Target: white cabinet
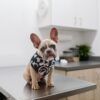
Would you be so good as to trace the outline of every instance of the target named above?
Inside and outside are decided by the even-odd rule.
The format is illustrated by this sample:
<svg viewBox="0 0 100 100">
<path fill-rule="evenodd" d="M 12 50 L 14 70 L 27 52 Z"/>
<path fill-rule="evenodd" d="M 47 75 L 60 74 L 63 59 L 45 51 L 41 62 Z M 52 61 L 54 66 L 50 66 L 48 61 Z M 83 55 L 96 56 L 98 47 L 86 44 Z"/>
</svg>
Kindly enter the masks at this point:
<svg viewBox="0 0 100 100">
<path fill-rule="evenodd" d="M 82 28 L 85 29 L 95 29 L 93 30 L 97 29 L 97 19 L 98 21 L 97 17 L 98 18 L 97 14 L 98 10 L 97 4 L 97 0 L 75 0 L 76 2 L 76 9 L 75 7 L 76 11 L 76 15 L 77 19 L 76 17 L 77 22 L 77 26 Z"/>
<path fill-rule="evenodd" d="M 74 10 L 75 6 L 75 0 L 52 0 L 52 14 L 51 12 L 52 16 L 52 25 L 55 25 L 65 27 L 75 27 L 76 22 L 75 9 Z"/>
<path fill-rule="evenodd" d="M 68 29 L 79 29 L 96 30 L 97 28 L 97 0 L 39 0 L 39 10 L 38 8 L 39 14 L 39 26 L 40 28 L 45 27 L 55 26 Z"/>
</svg>

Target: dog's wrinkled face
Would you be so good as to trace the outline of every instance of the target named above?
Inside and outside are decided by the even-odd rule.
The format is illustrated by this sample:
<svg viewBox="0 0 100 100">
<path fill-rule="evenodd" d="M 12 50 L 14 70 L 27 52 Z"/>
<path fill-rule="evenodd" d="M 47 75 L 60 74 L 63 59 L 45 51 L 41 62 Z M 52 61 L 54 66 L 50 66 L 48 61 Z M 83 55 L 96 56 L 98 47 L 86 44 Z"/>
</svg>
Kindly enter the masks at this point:
<svg viewBox="0 0 100 100">
<path fill-rule="evenodd" d="M 44 40 L 43 40 L 39 46 L 39 48 L 38 49 L 42 56 L 43 57 L 47 59 L 51 58 L 49 59 L 51 59 L 56 57 L 57 53 L 56 43 L 50 39 L 46 39 Z"/>
<path fill-rule="evenodd" d="M 38 49 L 38 53 L 43 57 L 47 59 L 55 58 L 57 54 L 56 43 L 58 43 L 58 32 L 56 28 L 52 28 L 50 32 L 50 39 L 41 40 L 35 33 L 32 33 L 30 36 L 30 38 L 34 46 L 34 47 Z"/>
</svg>

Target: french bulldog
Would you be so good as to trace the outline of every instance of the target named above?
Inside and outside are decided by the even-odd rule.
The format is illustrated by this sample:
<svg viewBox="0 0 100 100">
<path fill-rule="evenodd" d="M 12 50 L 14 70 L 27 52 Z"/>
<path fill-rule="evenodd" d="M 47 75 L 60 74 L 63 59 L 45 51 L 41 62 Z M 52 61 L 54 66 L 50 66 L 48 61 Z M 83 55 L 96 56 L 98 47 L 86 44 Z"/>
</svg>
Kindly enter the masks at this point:
<svg viewBox="0 0 100 100">
<path fill-rule="evenodd" d="M 32 57 L 29 63 L 25 68 L 23 75 L 24 79 L 31 85 L 32 89 L 38 89 L 40 88 L 39 83 L 40 82 L 45 81 L 46 85 L 50 87 L 54 86 L 53 77 L 54 67 L 55 63 L 55 59 L 57 55 L 57 48 L 56 46 L 58 42 L 58 32 L 56 28 L 52 28 L 50 32 L 50 39 L 46 39 L 42 40 L 34 33 L 33 32 L 30 36 L 30 38 L 35 48 L 37 48 L 37 51 L 36 52 Z M 47 79 L 46 77 L 47 75 Z"/>
</svg>

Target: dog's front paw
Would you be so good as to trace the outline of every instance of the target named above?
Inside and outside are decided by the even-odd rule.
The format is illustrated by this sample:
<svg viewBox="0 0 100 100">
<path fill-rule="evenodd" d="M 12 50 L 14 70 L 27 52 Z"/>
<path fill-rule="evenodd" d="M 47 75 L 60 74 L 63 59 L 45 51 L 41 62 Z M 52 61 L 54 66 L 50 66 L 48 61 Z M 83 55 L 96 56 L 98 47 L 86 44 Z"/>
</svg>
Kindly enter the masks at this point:
<svg viewBox="0 0 100 100">
<path fill-rule="evenodd" d="M 39 86 L 37 82 L 36 84 L 32 84 L 32 89 L 36 90 L 41 88 Z"/>
<path fill-rule="evenodd" d="M 54 87 L 54 83 L 53 82 L 49 82 L 48 85 L 48 87 Z"/>
</svg>

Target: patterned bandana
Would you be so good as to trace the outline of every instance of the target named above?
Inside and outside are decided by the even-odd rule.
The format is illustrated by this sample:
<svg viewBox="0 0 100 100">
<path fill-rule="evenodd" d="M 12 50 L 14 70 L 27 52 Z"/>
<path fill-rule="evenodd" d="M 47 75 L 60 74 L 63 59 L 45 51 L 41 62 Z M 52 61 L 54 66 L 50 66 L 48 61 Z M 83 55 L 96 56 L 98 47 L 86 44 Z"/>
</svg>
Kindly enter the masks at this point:
<svg viewBox="0 0 100 100">
<path fill-rule="evenodd" d="M 36 52 L 31 59 L 30 64 L 31 62 L 31 66 L 35 69 L 35 71 L 39 73 L 39 75 L 43 77 L 49 73 L 49 72 L 55 64 L 55 57 L 54 59 L 49 61 L 45 60 L 43 60 L 43 58 L 36 53 L 38 52 Z"/>
</svg>

